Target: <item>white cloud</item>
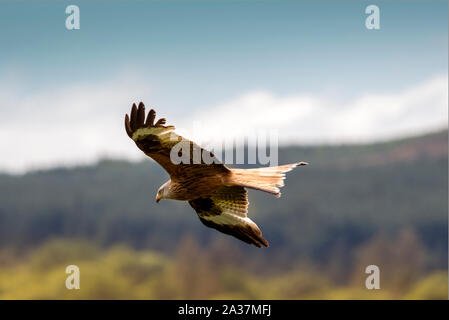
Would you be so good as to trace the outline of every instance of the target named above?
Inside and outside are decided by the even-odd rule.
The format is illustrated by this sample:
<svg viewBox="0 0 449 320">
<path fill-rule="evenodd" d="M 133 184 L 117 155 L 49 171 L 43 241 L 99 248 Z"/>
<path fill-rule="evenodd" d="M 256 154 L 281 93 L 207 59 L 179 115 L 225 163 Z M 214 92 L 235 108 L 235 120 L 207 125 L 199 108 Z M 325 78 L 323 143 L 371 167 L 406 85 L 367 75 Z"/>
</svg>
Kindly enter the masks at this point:
<svg viewBox="0 0 449 320">
<path fill-rule="evenodd" d="M 141 154 L 130 142 L 124 130 L 123 121 L 124 113 L 128 110 L 131 103 L 138 99 L 146 99 L 149 95 L 148 90 L 137 80 L 131 80 L 127 76 L 95 85 L 74 85 L 57 87 L 53 89 L 30 93 L 28 86 L 21 87 L 16 81 L 12 84 L 5 80 L 0 82 L 0 144 L 1 148 L 0 171 L 22 172 L 27 169 L 49 167 L 57 165 L 69 165 L 87 163 L 94 161 L 100 156 L 125 157 L 129 159 L 135 159 L 140 158 Z"/>
<path fill-rule="evenodd" d="M 185 134 L 203 141 L 216 141 L 225 137 L 236 137 L 259 130 L 278 130 L 280 143 L 302 144 L 325 143 L 366 142 L 387 139 L 394 137 L 417 134 L 440 128 L 447 127 L 448 115 L 448 79 L 444 76 L 439 76 L 396 93 L 384 94 L 363 94 L 349 103 L 345 104 L 322 97 L 301 94 L 283 97 L 277 96 L 269 92 L 260 91 L 247 93 L 233 100 L 228 101 L 206 110 L 200 110 L 189 119 L 184 122 L 184 128 L 190 128 Z M 194 121 L 200 122 L 202 131 L 192 130 Z"/>
<path fill-rule="evenodd" d="M 394 136 L 412 134 L 447 126 L 448 106 L 448 77 L 437 77 L 400 92 L 391 94 L 364 94 L 348 104 L 342 104 L 323 97 L 301 94 L 281 97 L 265 91 L 250 92 L 231 100 L 213 106 L 192 111 L 190 118 L 177 118 L 176 113 L 166 114 L 169 124 L 175 124 L 178 132 L 189 138 L 216 142 L 224 137 L 235 138 L 257 131 L 278 130 L 280 142 L 301 144 L 364 141 L 383 139 Z M 67 85 L 39 91 L 33 91 L 19 81 L 0 80 L 0 144 L 1 150 L 0 171 L 20 172 L 32 168 L 88 163 L 103 155 L 133 159 L 144 157 L 126 135 L 123 126 L 123 114 L 129 111 L 131 103 L 140 100 L 151 102 L 151 96 L 146 82 L 134 76 L 122 76 L 115 79 L 94 85 Z M 192 131 L 194 121 L 200 122 L 204 130 L 197 132 Z M 165 108 L 159 105 L 156 111 Z"/>
</svg>

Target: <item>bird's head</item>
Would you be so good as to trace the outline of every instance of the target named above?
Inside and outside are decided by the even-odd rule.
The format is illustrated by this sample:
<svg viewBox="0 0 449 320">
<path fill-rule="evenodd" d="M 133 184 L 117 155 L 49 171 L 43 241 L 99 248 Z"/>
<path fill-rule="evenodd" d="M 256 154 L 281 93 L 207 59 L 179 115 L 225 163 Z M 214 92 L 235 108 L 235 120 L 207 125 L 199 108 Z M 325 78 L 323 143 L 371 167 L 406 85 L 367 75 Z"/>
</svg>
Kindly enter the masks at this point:
<svg viewBox="0 0 449 320">
<path fill-rule="evenodd" d="M 168 181 L 162 185 L 158 190 L 156 196 L 156 200 L 157 204 L 161 199 L 167 198 L 169 194 L 170 182 L 171 181 Z"/>
</svg>

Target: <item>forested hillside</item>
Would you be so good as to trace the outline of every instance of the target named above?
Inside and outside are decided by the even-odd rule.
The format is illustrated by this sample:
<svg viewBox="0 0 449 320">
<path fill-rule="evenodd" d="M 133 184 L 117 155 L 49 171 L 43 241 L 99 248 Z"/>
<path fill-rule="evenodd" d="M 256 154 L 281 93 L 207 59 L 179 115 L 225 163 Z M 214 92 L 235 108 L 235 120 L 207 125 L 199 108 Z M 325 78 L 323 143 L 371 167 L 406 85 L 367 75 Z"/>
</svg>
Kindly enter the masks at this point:
<svg viewBox="0 0 449 320">
<path fill-rule="evenodd" d="M 214 262 L 222 260 L 235 268 L 241 267 L 260 276 L 276 277 L 282 272 L 293 272 L 298 265 L 316 266 L 333 284 L 350 285 L 359 277 L 363 277 L 363 267 L 373 263 L 384 267 L 386 279 L 393 283 L 400 269 L 407 279 L 396 283 L 403 298 L 412 285 L 403 285 L 409 280 L 415 282 L 435 271 L 447 269 L 448 156 L 448 132 L 444 131 L 428 135 L 378 144 L 310 147 L 284 147 L 279 150 L 280 163 L 307 161 L 311 165 L 298 168 L 289 173 L 280 200 L 262 192 L 249 191 L 249 216 L 257 222 L 270 245 L 268 249 L 258 249 L 203 226 L 190 206 L 185 202 L 162 201 L 157 205 L 154 200 L 157 189 L 168 177 L 160 167 L 149 159 L 137 164 L 115 160 L 105 160 L 93 166 L 36 171 L 21 175 L 0 174 L 0 256 L 5 266 L 24 261 L 42 251 L 40 247 L 52 239 L 64 239 L 70 243 L 87 243 L 98 250 L 108 250 L 111 246 L 122 245 L 140 251 L 153 251 L 169 259 L 179 259 L 180 252 L 190 252 L 188 246 L 204 250 Z"/>
</svg>

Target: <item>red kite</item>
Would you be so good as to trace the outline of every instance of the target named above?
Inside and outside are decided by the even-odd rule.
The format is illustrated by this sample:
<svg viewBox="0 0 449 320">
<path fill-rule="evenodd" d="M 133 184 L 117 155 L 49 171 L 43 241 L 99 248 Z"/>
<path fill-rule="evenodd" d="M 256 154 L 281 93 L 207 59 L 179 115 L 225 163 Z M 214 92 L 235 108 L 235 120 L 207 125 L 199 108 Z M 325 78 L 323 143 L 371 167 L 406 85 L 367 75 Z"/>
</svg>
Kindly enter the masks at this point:
<svg viewBox="0 0 449 320">
<path fill-rule="evenodd" d="M 153 159 L 158 163 L 168 172 L 170 179 L 159 188 L 156 197 L 157 202 L 164 199 L 187 201 L 197 213 L 201 222 L 205 225 L 259 247 L 268 246 L 268 241 L 263 238 L 259 228 L 247 215 L 248 201 L 246 187 L 267 192 L 280 197 L 279 187 L 284 186 L 285 173 L 297 166 L 307 165 L 306 161 L 274 167 L 268 167 L 253 169 L 233 169 L 229 168 L 219 161 L 213 154 L 194 143 L 174 133 L 175 126 L 165 126 L 166 120 L 162 118 L 155 122 L 155 110 L 150 110 L 145 120 L 145 105 L 141 102 L 138 107 L 133 103 L 130 118 L 126 113 L 125 120 L 125 128 L 128 135 L 145 154 Z M 172 160 L 171 156 L 179 143 L 184 143 L 188 148 L 188 157 L 181 162 L 176 163 Z M 194 158 L 199 154 L 203 156 Z"/>
</svg>

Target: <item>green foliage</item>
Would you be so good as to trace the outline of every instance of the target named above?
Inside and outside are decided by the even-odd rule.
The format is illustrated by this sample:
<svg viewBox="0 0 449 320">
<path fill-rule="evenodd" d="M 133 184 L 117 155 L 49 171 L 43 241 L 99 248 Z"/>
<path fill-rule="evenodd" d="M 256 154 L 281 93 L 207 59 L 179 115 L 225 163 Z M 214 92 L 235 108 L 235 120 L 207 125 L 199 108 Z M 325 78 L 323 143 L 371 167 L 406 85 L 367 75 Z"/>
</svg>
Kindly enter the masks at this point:
<svg viewBox="0 0 449 320">
<path fill-rule="evenodd" d="M 321 272 L 318 266 L 297 264 L 286 272 L 267 276 L 255 275 L 231 263 L 221 263 L 214 260 L 214 248 L 201 249 L 193 239 L 185 239 L 175 257 L 171 258 L 146 250 L 137 251 L 125 246 L 115 246 L 105 250 L 79 241 L 53 240 L 41 246 L 12 265 L 0 266 L 0 299 L 382 299 L 447 299 L 447 272 L 437 271 L 414 279 L 406 286 L 413 288 L 408 292 L 386 285 L 379 290 L 367 290 L 364 286 L 364 282 L 350 282 L 343 285 L 336 285 L 325 272 Z M 65 286 L 65 267 L 75 263 L 80 269 L 80 290 L 68 290 Z"/>
<path fill-rule="evenodd" d="M 431 300 L 440 299 L 447 300 L 447 288 L 443 284 L 448 282 L 448 275 L 446 271 L 439 272 L 435 272 L 429 275 L 414 285 L 413 289 L 404 297 L 407 299 L 433 299 Z"/>
</svg>

